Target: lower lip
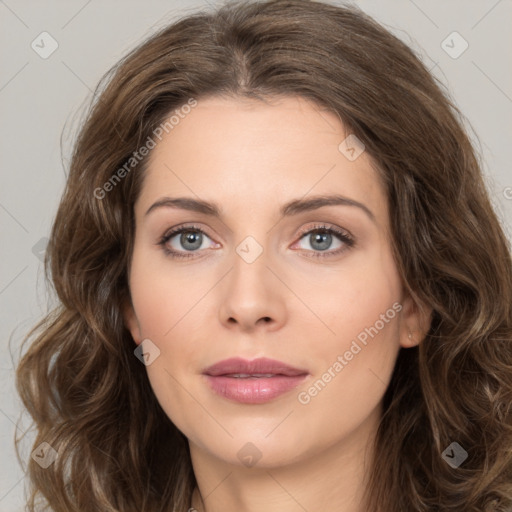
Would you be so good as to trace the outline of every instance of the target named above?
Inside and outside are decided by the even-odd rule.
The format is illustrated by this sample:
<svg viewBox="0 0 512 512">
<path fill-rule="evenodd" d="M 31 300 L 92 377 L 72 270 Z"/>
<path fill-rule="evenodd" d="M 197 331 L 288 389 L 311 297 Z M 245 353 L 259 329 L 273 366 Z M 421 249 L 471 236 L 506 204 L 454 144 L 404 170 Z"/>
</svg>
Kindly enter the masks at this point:
<svg viewBox="0 0 512 512">
<path fill-rule="evenodd" d="M 306 375 L 292 376 L 288 376 L 280 375 L 271 377 L 253 378 L 240 378 L 224 376 L 215 376 L 205 375 L 209 385 L 215 392 L 223 397 L 240 403 L 251 404 L 265 403 L 295 388 L 305 379 Z"/>
</svg>

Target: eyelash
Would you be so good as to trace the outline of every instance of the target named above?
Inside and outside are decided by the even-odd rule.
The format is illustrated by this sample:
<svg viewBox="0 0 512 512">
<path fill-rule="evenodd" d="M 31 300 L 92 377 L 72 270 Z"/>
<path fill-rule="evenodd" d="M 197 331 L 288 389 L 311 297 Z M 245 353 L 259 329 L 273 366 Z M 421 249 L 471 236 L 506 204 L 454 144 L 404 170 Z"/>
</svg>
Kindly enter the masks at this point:
<svg viewBox="0 0 512 512">
<path fill-rule="evenodd" d="M 318 258 L 323 258 L 334 257 L 355 246 L 355 240 L 347 233 L 332 226 L 321 224 L 323 225 L 317 225 L 301 231 L 299 235 L 299 241 L 304 235 L 317 232 L 333 234 L 339 238 L 345 245 L 345 246 L 338 249 L 333 252 L 321 251 L 313 251 L 313 257 Z M 194 253 L 199 251 L 188 251 L 188 254 L 180 251 L 175 251 L 168 248 L 166 243 L 177 234 L 184 232 L 199 232 L 207 236 L 204 230 L 194 225 L 188 225 L 186 226 L 180 226 L 164 234 L 156 244 L 161 246 L 166 256 L 177 259 L 194 257 Z"/>
</svg>

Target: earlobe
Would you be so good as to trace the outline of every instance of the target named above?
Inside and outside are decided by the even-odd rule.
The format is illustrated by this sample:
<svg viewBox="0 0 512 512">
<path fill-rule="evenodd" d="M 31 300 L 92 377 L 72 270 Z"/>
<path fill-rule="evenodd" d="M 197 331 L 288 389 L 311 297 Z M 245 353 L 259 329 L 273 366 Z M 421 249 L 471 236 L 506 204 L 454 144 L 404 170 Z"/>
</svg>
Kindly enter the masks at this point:
<svg viewBox="0 0 512 512">
<path fill-rule="evenodd" d="M 419 344 L 421 340 L 417 333 L 411 332 L 409 332 L 408 335 L 407 339 L 403 342 L 401 337 L 401 346 L 405 348 L 410 348 Z"/>
<path fill-rule="evenodd" d="M 419 345 L 423 340 L 427 334 L 430 328 L 433 309 L 422 304 L 418 304 L 409 294 L 403 302 L 402 319 L 400 330 L 400 345 L 404 348 L 410 348 Z"/>
<path fill-rule="evenodd" d="M 123 314 L 123 319 L 125 327 L 129 330 L 135 343 L 138 345 L 141 343 L 142 339 L 141 333 L 140 326 L 130 299 L 124 303 L 122 308 Z"/>
</svg>

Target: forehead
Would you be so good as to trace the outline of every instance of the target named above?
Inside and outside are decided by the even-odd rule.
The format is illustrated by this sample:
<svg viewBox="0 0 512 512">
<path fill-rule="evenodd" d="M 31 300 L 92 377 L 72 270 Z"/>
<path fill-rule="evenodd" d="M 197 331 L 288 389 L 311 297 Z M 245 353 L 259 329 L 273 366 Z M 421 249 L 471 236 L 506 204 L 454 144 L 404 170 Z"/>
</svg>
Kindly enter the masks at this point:
<svg viewBox="0 0 512 512">
<path fill-rule="evenodd" d="M 153 202 L 163 195 L 192 195 L 219 203 L 228 211 L 230 205 L 239 206 L 259 214 L 261 209 L 277 208 L 289 199 L 319 194 L 339 193 L 358 201 L 365 201 L 378 217 L 385 216 L 387 209 L 384 191 L 369 155 L 364 151 L 355 159 L 347 158 L 345 141 L 350 134 L 337 115 L 319 105 L 301 97 L 272 98 L 269 103 L 263 101 L 234 98 L 211 97 L 201 100 L 166 133 L 151 152 L 141 193 L 136 205 L 137 214 L 141 216 Z"/>
</svg>

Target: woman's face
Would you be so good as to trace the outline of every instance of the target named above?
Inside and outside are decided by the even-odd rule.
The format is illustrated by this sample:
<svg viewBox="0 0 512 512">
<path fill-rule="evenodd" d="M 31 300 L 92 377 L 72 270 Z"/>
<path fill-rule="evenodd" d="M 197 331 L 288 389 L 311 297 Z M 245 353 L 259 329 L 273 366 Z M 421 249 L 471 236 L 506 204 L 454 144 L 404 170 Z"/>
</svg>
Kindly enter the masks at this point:
<svg viewBox="0 0 512 512">
<path fill-rule="evenodd" d="M 387 197 L 366 151 L 346 133 L 337 116 L 304 99 L 291 96 L 269 105 L 263 102 L 212 97 L 198 102 L 151 151 L 148 171 L 135 207 L 136 233 L 129 282 L 133 307 L 127 309 L 124 317 L 137 345 L 141 344 L 152 389 L 167 416 L 189 438 L 193 452 L 237 465 L 268 467 L 287 464 L 365 438 L 374 429 L 382 412 L 380 407 L 400 346 L 408 347 L 419 342 L 417 310 L 404 292 L 391 251 Z M 210 366 L 229 358 L 276 360 L 297 370 L 286 369 L 283 365 L 226 366 L 204 373 Z M 181 204 L 153 206 L 164 199 L 187 198 Z M 175 234 L 160 244 L 169 232 L 182 227 L 190 231 Z M 219 215 L 212 214 L 213 207 L 198 206 L 202 201 L 215 205 Z M 328 205 L 322 199 L 345 198 Z"/>
</svg>

